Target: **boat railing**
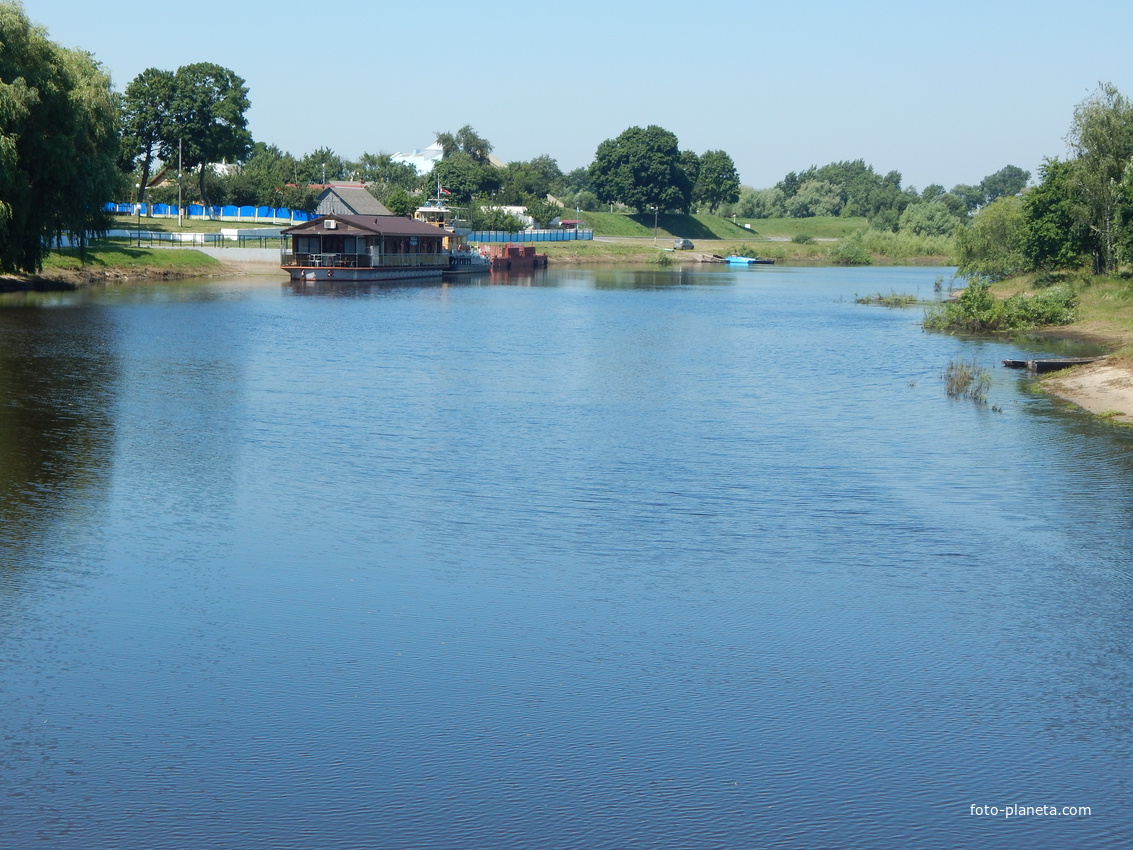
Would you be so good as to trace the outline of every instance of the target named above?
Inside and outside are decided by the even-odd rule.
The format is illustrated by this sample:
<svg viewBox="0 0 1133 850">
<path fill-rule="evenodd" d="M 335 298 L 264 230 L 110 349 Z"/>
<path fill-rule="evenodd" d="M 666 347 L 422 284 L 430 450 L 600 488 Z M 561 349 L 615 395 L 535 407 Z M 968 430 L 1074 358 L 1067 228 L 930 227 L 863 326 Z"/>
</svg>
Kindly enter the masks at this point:
<svg viewBox="0 0 1133 850">
<path fill-rule="evenodd" d="M 400 268 L 439 265 L 448 265 L 448 254 L 385 254 L 381 255 L 336 253 L 307 253 L 295 252 L 289 248 L 281 250 L 281 267 L 291 267 L 370 268 Z"/>
</svg>

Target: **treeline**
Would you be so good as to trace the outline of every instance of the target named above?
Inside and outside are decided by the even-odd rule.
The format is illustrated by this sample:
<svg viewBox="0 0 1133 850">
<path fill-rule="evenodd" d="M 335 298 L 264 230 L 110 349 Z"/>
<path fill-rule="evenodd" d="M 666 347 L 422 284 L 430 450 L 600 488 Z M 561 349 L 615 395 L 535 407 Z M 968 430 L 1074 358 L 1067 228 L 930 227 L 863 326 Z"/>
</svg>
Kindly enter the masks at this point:
<svg viewBox="0 0 1133 850">
<path fill-rule="evenodd" d="M 902 173 L 893 170 L 882 174 L 859 159 L 832 163 L 800 172 L 791 172 L 773 187 L 761 190 L 743 186 L 737 203 L 722 208 L 722 214 L 748 218 L 805 218 L 819 216 L 864 216 L 872 229 L 884 232 L 909 232 L 923 236 L 948 236 L 967 221 L 972 212 L 1000 197 L 1016 195 L 1026 186 L 1031 173 L 1011 164 L 986 177 L 977 185 L 959 184 L 948 190 L 935 183 L 920 191 L 913 187 L 902 187 Z"/>
<path fill-rule="evenodd" d="M 1101 83 L 1096 91 L 1075 108 L 1068 140 L 1071 155 L 1065 160 L 1050 158 L 1040 167 L 1040 184 L 1018 197 L 1000 198 L 982 208 L 956 236 L 956 253 L 960 272 L 972 278 L 994 281 L 1023 272 L 1088 271 L 1094 275 L 1114 273 L 1133 264 L 1133 104 L 1111 84 Z"/>
</svg>

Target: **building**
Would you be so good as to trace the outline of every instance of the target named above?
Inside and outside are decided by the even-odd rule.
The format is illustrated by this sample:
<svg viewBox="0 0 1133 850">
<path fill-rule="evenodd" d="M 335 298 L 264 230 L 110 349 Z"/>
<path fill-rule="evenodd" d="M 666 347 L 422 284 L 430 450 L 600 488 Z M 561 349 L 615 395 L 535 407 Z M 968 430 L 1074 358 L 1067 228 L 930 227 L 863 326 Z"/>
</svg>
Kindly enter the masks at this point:
<svg viewBox="0 0 1133 850">
<path fill-rule="evenodd" d="M 389 216 L 393 214 L 361 184 L 329 184 L 318 197 L 315 212 L 317 216 L 343 215 Z"/>
</svg>

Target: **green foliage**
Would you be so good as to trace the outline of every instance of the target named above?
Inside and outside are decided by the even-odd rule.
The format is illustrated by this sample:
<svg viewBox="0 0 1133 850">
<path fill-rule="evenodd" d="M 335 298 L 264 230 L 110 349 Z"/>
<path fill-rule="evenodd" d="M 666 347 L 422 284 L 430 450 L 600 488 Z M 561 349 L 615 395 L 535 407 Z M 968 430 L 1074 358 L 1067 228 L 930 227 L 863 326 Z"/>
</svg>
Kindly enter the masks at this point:
<svg viewBox="0 0 1133 850">
<path fill-rule="evenodd" d="M 899 220 L 899 231 L 911 233 L 918 236 L 950 236 L 961 223 L 946 203 L 934 199 L 911 204 L 906 207 Z"/>
<path fill-rule="evenodd" d="M 793 236 L 791 241 L 796 244 L 812 244 L 816 241 L 814 237 L 806 233 L 798 233 Z"/>
<path fill-rule="evenodd" d="M 300 183 L 324 185 L 332 182 L 350 179 L 352 175 L 348 173 L 346 161 L 332 150 L 325 146 L 305 155 L 297 162 L 294 173 L 294 181 Z"/>
<path fill-rule="evenodd" d="M 43 31 L 31 25 L 19 3 L 0 3 L 0 271 L 34 271 L 41 267 L 48 239 L 62 233 L 82 235 L 106 226 L 101 207 L 119 184 L 119 108 L 107 75 L 88 53 L 60 47 L 47 39 Z"/>
<path fill-rule="evenodd" d="M 984 178 L 980 185 L 984 198 L 983 203 L 991 203 L 1000 197 L 1013 196 L 1020 194 L 1030 179 L 1030 172 L 1013 165 L 1008 165 L 994 173 Z"/>
<path fill-rule="evenodd" d="M 981 209 L 967 226 L 957 230 L 955 234 L 955 257 L 959 274 L 971 278 L 994 282 L 1025 270 L 1026 262 L 1022 249 L 1025 223 L 1023 198 L 1010 195 L 1000 197 Z"/>
<path fill-rule="evenodd" d="M 871 265 L 873 261 L 872 255 L 864 243 L 862 233 L 856 233 L 840 242 L 831 254 L 831 259 L 835 264 L 848 266 L 857 265 Z"/>
<path fill-rule="evenodd" d="M 493 149 L 492 145 L 469 125 L 465 125 L 454 133 L 444 132 L 436 132 L 436 140 L 442 147 L 443 159 L 447 159 L 457 153 L 462 153 L 478 164 L 485 165 L 489 164 L 489 155 Z"/>
<path fill-rule="evenodd" d="M 1094 274 L 1105 274 L 1115 270 L 1118 244 L 1121 240 L 1119 229 L 1123 211 L 1128 209 L 1133 200 L 1123 192 L 1128 166 L 1133 160 L 1133 102 L 1122 95 L 1112 84 L 1102 83 L 1096 92 L 1075 108 L 1073 123 L 1068 140 L 1076 156 L 1076 193 L 1087 214 L 1092 243 Z"/>
<path fill-rule="evenodd" d="M 505 204 L 524 204 L 528 198 L 544 199 L 551 194 L 563 176 L 557 162 L 548 155 L 542 155 L 529 161 L 523 162 L 511 162 L 503 171 L 501 181 L 502 185 L 496 195 L 496 201 Z"/>
<path fill-rule="evenodd" d="M 245 81 L 231 70 L 212 63 L 202 62 L 179 67 L 174 76 L 174 95 L 171 109 L 172 115 L 171 136 L 166 141 L 166 151 L 171 156 L 180 139 L 184 164 L 197 169 L 201 198 L 206 205 L 210 202 L 206 189 L 206 174 L 210 164 L 230 160 L 235 163 L 247 156 L 252 144 L 245 114 L 250 105 Z"/>
<path fill-rule="evenodd" d="M 602 141 L 588 172 L 596 196 L 605 203 L 621 203 L 642 212 L 656 208 L 662 211 L 686 211 L 689 207 L 693 185 L 684 167 L 676 135 L 656 125 L 645 128 L 630 127 L 616 138 Z"/>
<path fill-rule="evenodd" d="M 692 197 L 693 202 L 707 204 L 710 213 L 715 213 L 720 204 L 738 201 L 740 197 L 740 186 L 738 173 L 730 156 L 724 150 L 713 150 L 705 152 L 699 159 L 699 169 Z"/>
<path fill-rule="evenodd" d="M 551 221 L 564 215 L 564 208 L 541 199 L 531 199 L 525 204 L 527 213 L 535 221 L 538 226 L 547 227 Z"/>
<path fill-rule="evenodd" d="M 908 260 L 920 257 L 950 257 L 953 251 L 953 241 L 950 237 L 938 236 L 922 236 L 909 232 L 897 233 L 870 228 L 861 233 L 862 244 L 869 252 L 897 260 Z"/>
<path fill-rule="evenodd" d="M 140 177 L 135 202 L 142 204 L 154 159 L 169 154 L 168 141 L 173 133 L 171 106 L 175 89 L 174 74 L 151 67 L 144 71 L 130 82 L 125 91 L 122 108 L 122 153 L 125 158 L 125 164 L 129 169 L 137 161 L 140 165 Z"/>
<path fill-rule="evenodd" d="M 808 180 L 800 185 L 794 195 L 785 200 L 784 204 L 787 215 L 794 218 L 805 218 L 817 216 L 835 216 L 840 213 L 843 203 L 839 188 L 833 184 L 822 180 Z"/>
<path fill-rule="evenodd" d="M 1073 322 L 1079 299 L 1076 290 L 1067 285 L 1058 285 L 1036 295 L 1019 294 L 1000 300 L 993 297 L 988 283 L 976 281 L 969 284 L 955 301 L 931 307 L 926 311 L 924 327 L 929 329 L 969 333 L 1012 332 L 1050 325 L 1064 325 Z"/>
<path fill-rule="evenodd" d="M 520 219 L 500 208 L 487 204 L 487 199 L 482 197 L 472 204 L 469 213 L 471 229 L 479 230 L 519 231 L 524 229 L 525 225 Z"/>
<path fill-rule="evenodd" d="M 382 201 L 386 207 L 393 214 L 399 216 L 408 217 L 412 215 L 418 205 L 416 201 L 404 188 L 397 187 L 387 193 Z"/>
<path fill-rule="evenodd" d="M 1073 163 L 1051 159 L 1045 161 L 1040 170 L 1042 178 L 1039 186 L 1027 193 L 1023 202 L 1024 221 L 1020 248 L 1028 269 L 1061 269 L 1076 268 L 1082 265 L 1091 252 L 1092 240 L 1085 208 L 1075 200 L 1078 166 Z"/>
<path fill-rule="evenodd" d="M 451 193 L 453 202 L 468 203 L 477 195 L 494 193 L 499 187 L 501 180 L 499 172 L 492 166 L 481 163 L 465 152 L 457 152 L 435 164 L 430 176 L 432 180 L 437 181 Z"/>
</svg>

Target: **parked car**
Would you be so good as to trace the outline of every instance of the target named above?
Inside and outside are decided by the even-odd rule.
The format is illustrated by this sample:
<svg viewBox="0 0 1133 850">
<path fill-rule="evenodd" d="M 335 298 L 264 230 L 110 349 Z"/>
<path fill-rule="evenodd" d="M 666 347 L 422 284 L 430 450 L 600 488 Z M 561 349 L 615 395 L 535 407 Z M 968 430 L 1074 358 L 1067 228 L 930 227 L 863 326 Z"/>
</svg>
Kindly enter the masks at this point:
<svg viewBox="0 0 1133 850">
<path fill-rule="evenodd" d="M 682 238 L 674 239 L 673 246 L 674 250 L 689 250 L 694 248 L 694 244 L 691 240 Z"/>
</svg>

